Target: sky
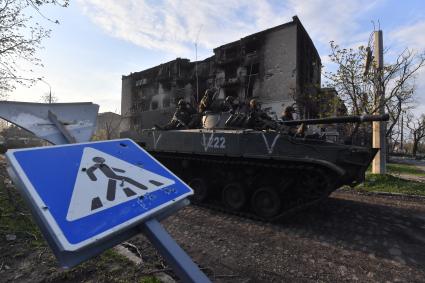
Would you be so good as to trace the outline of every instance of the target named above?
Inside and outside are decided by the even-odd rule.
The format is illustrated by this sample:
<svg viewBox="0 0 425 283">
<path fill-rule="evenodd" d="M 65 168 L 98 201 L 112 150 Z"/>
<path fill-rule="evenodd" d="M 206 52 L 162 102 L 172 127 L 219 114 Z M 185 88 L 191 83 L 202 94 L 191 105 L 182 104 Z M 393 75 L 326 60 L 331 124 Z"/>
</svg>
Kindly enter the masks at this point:
<svg viewBox="0 0 425 283">
<path fill-rule="evenodd" d="M 44 49 L 38 53 L 45 67 L 36 70 L 38 77 L 42 77 L 48 84 L 41 81 L 30 88 L 19 87 L 9 95 L 9 100 L 40 102 L 43 95 L 49 92 L 49 83 L 53 94 L 61 102 L 91 101 L 100 105 L 100 112 L 111 111 L 119 113 L 121 94 L 121 77 L 180 57 L 196 60 L 195 42 L 197 46 L 197 59 L 203 59 L 212 55 L 213 48 L 251 34 L 292 20 L 292 16 L 297 15 L 312 39 L 320 55 L 325 69 L 332 69 L 328 55 L 330 53 L 329 42 L 334 41 L 342 47 L 356 47 L 367 44 L 371 32 L 379 27 L 383 30 L 384 40 L 384 47 L 389 49 L 388 58 L 383 59 L 391 62 L 391 55 L 408 48 L 414 49 L 418 52 L 425 50 L 425 1 L 421 0 L 327 0 L 257 0 L 217 0 L 213 1 L 191 0 L 71 0 L 68 8 L 45 7 L 41 10 L 48 18 L 60 20 L 60 25 L 52 24 L 42 19 L 38 20 L 52 29 L 51 37 L 44 41 Z M 416 79 L 416 86 L 418 106 L 416 113 L 425 113 L 425 70 L 421 70 Z"/>
</svg>

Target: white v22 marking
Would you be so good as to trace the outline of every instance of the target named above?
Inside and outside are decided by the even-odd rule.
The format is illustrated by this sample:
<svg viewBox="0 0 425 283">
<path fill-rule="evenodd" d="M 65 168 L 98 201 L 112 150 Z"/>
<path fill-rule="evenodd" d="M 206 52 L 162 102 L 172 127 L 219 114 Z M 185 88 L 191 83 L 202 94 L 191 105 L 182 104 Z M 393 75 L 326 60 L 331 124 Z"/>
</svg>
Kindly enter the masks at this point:
<svg viewBox="0 0 425 283">
<path fill-rule="evenodd" d="M 209 148 L 220 149 L 225 149 L 226 147 L 226 141 L 224 136 L 215 136 L 214 138 L 214 133 L 211 133 L 207 139 L 207 134 L 203 134 L 202 139 L 201 145 L 204 147 L 205 152 L 207 152 Z"/>
</svg>

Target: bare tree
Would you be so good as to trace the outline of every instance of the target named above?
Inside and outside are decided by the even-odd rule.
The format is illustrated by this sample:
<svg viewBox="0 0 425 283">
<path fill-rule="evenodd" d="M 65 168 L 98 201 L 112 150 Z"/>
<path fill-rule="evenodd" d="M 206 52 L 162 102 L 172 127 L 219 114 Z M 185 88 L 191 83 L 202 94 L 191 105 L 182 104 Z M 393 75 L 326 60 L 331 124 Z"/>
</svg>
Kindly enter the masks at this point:
<svg viewBox="0 0 425 283">
<path fill-rule="evenodd" d="M 407 49 L 399 55 L 394 63 L 385 67 L 384 82 L 384 86 L 387 90 L 386 98 L 384 102 L 386 109 L 390 116 L 390 121 L 386 135 L 388 138 L 392 133 L 395 126 L 398 122 L 403 111 L 408 111 L 413 108 L 414 96 L 414 92 L 415 88 L 414 83 L 415 74 L 425 65 L 425 53 L 419 54 Z"/>
<path fill-rule="evenodd" d="M 106 139 L 109 140 L 109 139 L 118 138 L 119 133 L 119 129 L 122 121 L 122 118 L 117 119 L 112 117 L 110 117 L 104 121 L 104 127 L 106 135 Z"/>
<path fill-rule="evenodd" d="M 31 68 L 26 70 L 22 68 L 23 64 L 31 66 L 42 66 L 40 59 L 36 56 L 36 52 L 42 48 L 42 40 L 50 36 L 50 30 L 43 28 L 33 17 L 25 15 L 25 12 L 32 9 L 39 13 L 45 19 L 52 22 L 58 23 L 58 21 L 54 21 L 43 15 L 39 8 L 44 5 L 56 5 L 64 7 L 68 6 L 69 0 L 58 1 L 56 0 L 0 0 L 0 94 L 0 98 L 6 98 L 8 93 L 15 88 L 17 84 L 29 86 L 37 80 L 30 75 L 33 71 Z"/>
<path fill-rule="evenodd" d="M 120 115 L 113 112 L 106 112 L 98 114 L 97 128 L 96 132 L 94 136 L 94 140 L 107 140 L 117 138 L 119 137 L 119 133 L 121 126 L 122 121 L 122 117 Z"/>
<path fill-rule="evenodd" d="M 5 129 L 9 127 L 10 125 L 10 123 L 3 119 L 0 119 L 0 133 Z"/>
<path fill-rule="evenodd" d="M 416 156 L 418 148 L 418 146 L 423 138 L 425 137 L 425 115 L 423 114 L 418 118 L 414 118 L 413 115 L 408 115 L 407 118 L 407 122 L 406 126 L 410 129 L 413 140 L 412 153 L 413 156 Z"/>
<path fill-rule="evenodd" d="M 53 94 L 48 93 L 44 93 L 41 97 L 40 99 L 42 103 L 57 103 L 58 101 L 58 97 Z"/>
</svg>

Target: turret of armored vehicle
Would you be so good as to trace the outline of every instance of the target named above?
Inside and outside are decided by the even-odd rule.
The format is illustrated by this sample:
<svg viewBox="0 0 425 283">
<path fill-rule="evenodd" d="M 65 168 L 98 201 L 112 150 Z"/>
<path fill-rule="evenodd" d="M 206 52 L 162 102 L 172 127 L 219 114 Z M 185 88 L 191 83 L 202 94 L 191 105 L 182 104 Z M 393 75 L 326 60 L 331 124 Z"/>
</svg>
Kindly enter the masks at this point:
<svg viewBox="0 0 425 283">
<path fill-rule="evenodd" d="M 193 188 L 195 192 L 193 201 L 199 204 L 267 221 L 277 220 L 287 214 L 307 207 L 326 199 L 331 192 L 344 185 L 356 185 L 364 180 L 366 171 L 378 149 L 341 144 L 328 141 L 317 135 L 297 135 L 289 130 L 296 125 L 340 123 L 355 123 L 388 120 L 388 115 L 364 116 L 353 116 L 280 122 L 273 130 L 257 130 L 235 127 L 231 120 L 245 118 L 223 113 L 218 115 L 207 115 L 203 120 L 204 128 L 173 130 L 144 129 L 137 132 L 126 132 L 124 136 L 132 138 Z"/>
</svg>

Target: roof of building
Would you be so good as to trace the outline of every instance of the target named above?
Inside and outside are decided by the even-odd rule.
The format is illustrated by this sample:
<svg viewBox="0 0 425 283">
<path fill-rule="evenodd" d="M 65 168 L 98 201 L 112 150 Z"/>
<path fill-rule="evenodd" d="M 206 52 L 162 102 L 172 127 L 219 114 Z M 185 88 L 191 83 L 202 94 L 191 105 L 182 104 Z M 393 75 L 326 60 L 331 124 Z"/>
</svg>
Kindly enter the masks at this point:
<svg viewBox="0 0 425 283">
<path fill-rule="evenodd" d="M 220 46 L 213 49 L 215 51 L 218 49 L 229 47 L 233 45 L 238 44 L 242 41 L 248 40 L 257 37 L 273 32 L 279 30 L 292 26 L 296 25 L 296 20 L 298 20 L 297 16 L 293 16 L 293 21 L 289 22 L 264 30 L 251 34 L 240 39 Z"/>
</svg>

